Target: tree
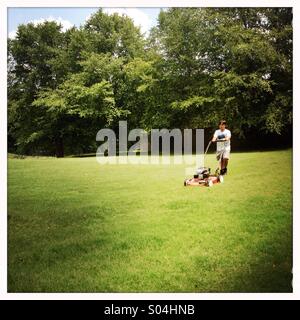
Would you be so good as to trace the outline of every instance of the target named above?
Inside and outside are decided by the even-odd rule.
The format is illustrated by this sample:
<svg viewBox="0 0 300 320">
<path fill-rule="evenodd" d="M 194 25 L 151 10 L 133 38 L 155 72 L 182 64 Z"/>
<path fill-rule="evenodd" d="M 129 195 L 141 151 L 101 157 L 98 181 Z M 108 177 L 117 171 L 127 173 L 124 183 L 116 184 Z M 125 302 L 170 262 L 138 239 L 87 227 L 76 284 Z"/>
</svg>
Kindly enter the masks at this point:
<svg viewBox="0 0 300 320">
<path fill-rule="evenodd" d="M 36 153 L 55 154 L 59 157 L 63 156 L 66 150 L 70 152 L 86 151 L 90 146 L 95 144 L 95 135 L 99 128 L 109 125 L 119 116 L 127 114 L 126 107 L 123 102 L 124 85 L 123 76 L 123 65 L 131 60 L 134 56 L 143 53 L 143 40 L 139 30 L 127 16 L 107 15 L 100 10 L 87 21 L 84 27 L 77 29 L 75 27 L 65 32 L 61 32 L 61 26 L 52 21 L 36 25 L 30 24 L 19 26 L 16 39 L 9 42 L 9 59 L 11 59 L 9 74 L 10 83 L 9 88 L 9 134 L 16 150 L 23 153 Z"/>
<path fill-rule="evenodd" d="M 143 38 L 139 29 L 127 15 L 106 14 L 101 9 L 91 16 L 81 28 L 74 27 L 64 32 L 59 24 L 51 21 L 36 25 L 31 23 L 19 26 L 16 39 L 8 39 L 8 139 L 10 151 L 33 154 L 54 154 L 60 157 L 67 153 L 87 152 L 96 150 L 95 136 L 98 130 L 108 126 L 115 129 L 119 119 L 128 120 L 129 129 L 139 127 L 149 131 L 153 128 L 213 128 L 221 117 L 227 119 L 235 136 L 242 138 L 252 132 L 262 135 L 273 134 L 282 136 L 292 131 L 292 8 L 171 8 L 160 12 L 157 26 L 153 28 L 147 38 Z"/>
<path fill-rule="evenodd" d="M 134 25 L 132 19 L 125 15 L 120 16 L 119 14 L 115 13 L 111 15 L 105 13 L 100 9 L 88 19 L 84 26 L 84 30 L 87 31 L 89 41 L 92 47 L 93 52 L 98 53 L 109 53 L 116 57 L 122 57 L 126 60 L 129 60 L 143 53 L 143 43 L 144 41 L 139 28 Z"/>
<path fill-rule="evenodd" d="M 34 25 L 30 23 L 26 25 L 20 25 L 18 28 L 16 39 L 9 41 L 8 53 L 11 67 L 8 71 L 9 77 L 15 80 L 8 84 L 8 92 L 9 102 L 8 106 L 9 114 L 9 132 L 13 137 L 17 150 L 23 153 L 32 152 L 36 152 L 42 144 L 43 150 L 47 148 L 47 139 L 38 135 L 35 131 L 36 123 L 43 115 L 40 110 L 31 105 L 40 91 L 46 88 L 53 89 L 64 80 L 65 73 L 65 69 L 55 68 L 55 61 L 59 54 L 59 50 L 63 50 L 64 44 L 64 36 L 61 31 L 61 26 L 54 22 L 45 22 L 42 24 Z"/>
<path fill-rule="evenodd" d="M 104 80 L 88 86 L 83 73 L 74 75 L 55 90 L 48 90 L 40 93 L 38 98 L 33 102 L 33 106 L 37 107 L 43 110 L 45 115 L 38 126 L 41 130 L 36 134 L 46 135 L 55 141 L 56 147 L 55 153 L 57 157 L 64 157 L 64 147 L 67 142 L 70 150 L 78 151 L 78 147 L 82 147 L 84 152 L 84 145 L 89 143 L 95 134 L 95 129 L 97 125 L 104 126 L 111 123 L 115 117 L 121 116 L 119 112 L 115 107 L 112 88 L 110 83 Z"/>
<path fill-rule="evenodd" d="M 214 9 L 204 9 L 186 8 L 184 9 L 171 9 L 160 13 L 157 33 L 160 50 L 164 60 L 164 74 L 170 75 L 168 83 L 174 90 L 174 94 L 169 96 L 169 103 L 173 110 L 178 111 L 174 116 L 174 124 L 178 125 L 177 118 L 183 119 L 181 126 L 198 127 L 206 127 L 214 126 L 218 119 L 225 117 L 232 125 L 233 131 L 241 136 L 250 128 L 280 134 L 290 128 L 292 111 L 291 96 L 291 50 L 286 48 L 291 46 L 291 9 L 284 9 L 277 11 L 273 9 L 250 9 L 246 8 Z"/>
</svg>

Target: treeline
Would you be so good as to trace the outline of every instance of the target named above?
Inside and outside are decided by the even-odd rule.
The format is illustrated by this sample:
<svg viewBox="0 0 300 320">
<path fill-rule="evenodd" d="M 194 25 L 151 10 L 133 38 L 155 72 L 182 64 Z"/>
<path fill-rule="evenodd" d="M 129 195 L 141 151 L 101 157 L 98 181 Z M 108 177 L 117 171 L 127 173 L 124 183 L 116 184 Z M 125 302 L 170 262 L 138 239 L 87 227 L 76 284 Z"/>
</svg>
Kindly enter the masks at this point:
<svg viewBox="0 0 300 320">
<path fill-rule="evenodd" d="M 249 137 L 290 136 L 292 128 L 292 8 L 178 8 L 161 11 L 156 26 L 145 37 L 129 17 L 116 14 L 109 15 L 100 10 L 96 13 L 81 27 L 62 31 L 62 26 L 54 22 L 20 25 L 15 39 L 8 39 L 8 151 L 25 154 L 40 154 L 62 156 L 66 154 L 92 152 L 97 149 L 95 137 L 98 130 L 105 127 L 116 128 L 119 120 L 127 120 L 129 128 L 142 128 L 146 130 L 153 128 L 215 128 L 219 119 L 223 118 L 227 120 L 234 135 L 241 139 Z"/>
</svg>

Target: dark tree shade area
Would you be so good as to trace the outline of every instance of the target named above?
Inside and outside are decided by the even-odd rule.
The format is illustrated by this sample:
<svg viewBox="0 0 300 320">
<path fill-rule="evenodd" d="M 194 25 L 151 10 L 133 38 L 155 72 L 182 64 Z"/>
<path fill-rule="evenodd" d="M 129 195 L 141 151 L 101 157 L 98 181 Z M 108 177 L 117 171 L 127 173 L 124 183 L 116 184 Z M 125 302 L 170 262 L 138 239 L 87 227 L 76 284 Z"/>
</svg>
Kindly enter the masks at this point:
<svg viewBox="0 0 300 320">
<path fill-rule="evenodd" d="M 222 117 L 226 119 L 238 145 L 242 145 L 245 139 L 253 148 L 268 144 L 282 146 L 291 144 L 292 114 L 292 8 L 171 8 L 160 12 L 157 24 L 146 37 L 128 16 L 115 14 L 109 15 L 100 10 L 92 16 L 83 26 L 62 32 L 62 26 L 54 22 L 20 25 L 15 39 L 8 39 L 8 143 L 10 152 L 25 154 L 38 154 L 62 156 L 69 154 L 92 152 L 96 150 L 96 132 L 103 127 L 116 128 L 119 120 L 127 120 L 129 128 L 142 128 L 148 131 L 152 128 L 204 128 L 210 134 Z"/>
</svg>

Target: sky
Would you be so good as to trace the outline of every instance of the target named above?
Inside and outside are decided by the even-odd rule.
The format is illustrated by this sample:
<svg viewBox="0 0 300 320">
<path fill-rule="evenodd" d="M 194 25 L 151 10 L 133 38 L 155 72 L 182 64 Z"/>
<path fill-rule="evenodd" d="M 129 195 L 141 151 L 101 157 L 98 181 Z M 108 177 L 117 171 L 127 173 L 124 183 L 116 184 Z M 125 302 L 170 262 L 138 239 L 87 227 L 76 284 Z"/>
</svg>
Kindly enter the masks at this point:
<svg viewBox="0 0 300 320">
<path fill-rule="evenodd" d="M 17 28 L 19 24 L 25 24 L 31 22 L 36 23 L 34 24 L 40 23 L 46 20 L 53 21 L 57 21 L 61 23 L 64 31 L 70 28 L 74 25 L 78 27 L 83 24 L 90 15 L 98 10 L 98 8 L 8 8 L 8 35 L 11 39 L 15 37 Z M 110 14 L 114 12 L 117 12 L 121 14 L 126 14 L 133 19 L 135 25 L 140 26 L 143 33 L 147 32 L 156 24 L 156 20 L 160 10 L 160 8 L 102 8 L 105 12 Z"/>
</svg>

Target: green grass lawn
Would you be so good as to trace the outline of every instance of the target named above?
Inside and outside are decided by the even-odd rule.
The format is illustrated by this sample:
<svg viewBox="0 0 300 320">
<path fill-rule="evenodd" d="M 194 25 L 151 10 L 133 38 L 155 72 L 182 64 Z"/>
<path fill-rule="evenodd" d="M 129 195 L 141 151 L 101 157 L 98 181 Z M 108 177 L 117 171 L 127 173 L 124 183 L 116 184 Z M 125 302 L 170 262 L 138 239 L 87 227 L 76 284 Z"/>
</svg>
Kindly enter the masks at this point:
<svg viewBox="0 0 300 320">
<path fill-rule="evenodd" d="M 224 184 L 215 185 L 211 188 L 201 187 L 183 187 L 183 181 L 185 176 L 184 165 L 99 165 L 94 158 L 68 158 L 64 159 L 40 158 L 8 159 L 8 242 L 8 292 L 291 292 L 292 244 L 292 150 L 266 152 L 232 153 L 229 170 Z M 208 155 L 208 164 L 215 167 L 214 155 Z"/>
</svg>

